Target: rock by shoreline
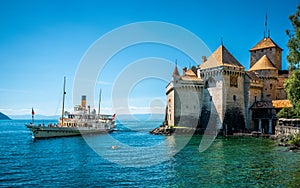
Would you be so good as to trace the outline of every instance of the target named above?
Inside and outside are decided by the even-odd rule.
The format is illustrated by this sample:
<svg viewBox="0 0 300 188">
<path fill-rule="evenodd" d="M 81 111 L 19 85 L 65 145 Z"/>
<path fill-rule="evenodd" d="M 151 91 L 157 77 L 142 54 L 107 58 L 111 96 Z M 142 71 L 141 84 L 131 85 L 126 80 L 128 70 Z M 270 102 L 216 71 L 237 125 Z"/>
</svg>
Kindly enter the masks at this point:
<svg viewBox="0 0 300 188">
<path fill-rule="evenodd" d="M 159 135 L 164 135 L 169 136 L 173 134 L 175 130 L 174 128 L 169 126 L 163 125 L 159 126 L 161 127 L 156 128 L 151 131 L 150 130 L 150 134 Z"/>
<path fill-rule="evenodd" d="M 287 148 L 287 151 L 300 152 L 300 145 L 296 144 L 298 143 L 293 143 L 293 141 L 295 137 L 294 135 L 284 135 L 281 134 L 277 135 L 272 135 L 270 138 L 273 140 L 277 141 L 277 146 L 282 146 Z"/>
</svg>

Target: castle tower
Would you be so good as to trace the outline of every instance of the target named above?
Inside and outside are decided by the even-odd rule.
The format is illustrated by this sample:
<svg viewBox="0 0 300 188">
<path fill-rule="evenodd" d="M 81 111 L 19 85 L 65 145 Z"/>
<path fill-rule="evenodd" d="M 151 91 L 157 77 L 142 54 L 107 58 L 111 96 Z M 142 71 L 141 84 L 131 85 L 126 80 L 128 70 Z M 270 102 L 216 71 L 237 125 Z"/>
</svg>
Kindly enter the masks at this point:
<svg viewBox="0 0 300 188">
<path fill-rule="evenodd" d="M 263 132 L 272 134 L 274 131 L 274 127 L 276 123 L 276 110 L 272 104 L 278 99 L 284 99 L 286 96 L 283 86 L 283 82 L 286 77 L 286 71 L 282 71 L 282 49 L 269 37 L 265 37 L 254 46 L 250 51 L 250 68 L 247 74 L 249 75 L 250 79 L 250 103 L 251 107 L 250 110 L 251 118 L 250 125 L 251 129 Z"/>
<path fill-rule="evenodd" d="M 249 72 L 254 72 L 263 82 L 262 92 L 261 93 L 260 100 L 267 101 L 275 100 L 276 98 L 276 90 L 278 74 L 278 69 L 273 65 L 271 61 L 267 56 L 268 55 L 263 55 L 249 70 Z"/>
<path fill-rule="evenodd" d="M 254 47 L 250 49 L 250 68 L 252 68 L 256 62 L 260 59 L 265 55 L 266 55 L 272 64 L 279 70 L 283 69 L 282 68 L 282 49 L 269 37 L 264 37 L 262 40 L 257 43 Z"/>
<path fill-rule="evenodd" d="M 198 126 L 198 124 L 201 112 L 202 106 L 203 81 L 197 77 L 196 72 L 196 67 L 193 66 L 191 69 L 187 70 L 184 67 L 183 73 L 180 77 L 177 66 L 176 64 L 172 77 L 172 81 L 168 84 L 166 88 L 167 102 L 166 116 L 165 120 L 167 125 L 173 126 L 176 125 L 194 127 Z"/>
<path fill-rule="evenodd" d="M 199 67 L 198 73 L 205 83 L 203 101 L 203 115 L 205 110 L 211 111 L 208 114 L 213 117 L 217 117 L 220 125 L 229 134 L 245 129 L 248 117 L 247 113 L 248 105 L 248 86 L 245 85 L 245 73 L 244 68 L 232 55 L 222 44 L 210 57 L 208 57 L 206 61 L 202 63 Z"/>
</svg>

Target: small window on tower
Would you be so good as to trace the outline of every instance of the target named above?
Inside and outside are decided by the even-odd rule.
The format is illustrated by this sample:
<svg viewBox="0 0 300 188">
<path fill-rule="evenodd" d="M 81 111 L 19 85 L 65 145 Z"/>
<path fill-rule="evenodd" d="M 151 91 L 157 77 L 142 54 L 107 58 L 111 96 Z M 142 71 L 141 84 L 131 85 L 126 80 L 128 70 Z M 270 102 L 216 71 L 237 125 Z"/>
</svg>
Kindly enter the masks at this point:
<svg viewBox="0 0 300 188">
<path fill-rule="evenodd" d="M 271 85 L 270 83 L 270 89 L 274 88 L 273 87 L 272 83 Z"/>
<path fill-rule="evenodd" d="M 236 101 L 236 95 L 233 95 L 233 100 Z"/>
<path fill-rule="evenodd" d="M 234 75 L 230 76 L 230 87 L 238 87 L 238 76 L 232 76 Z"/>
</svg>

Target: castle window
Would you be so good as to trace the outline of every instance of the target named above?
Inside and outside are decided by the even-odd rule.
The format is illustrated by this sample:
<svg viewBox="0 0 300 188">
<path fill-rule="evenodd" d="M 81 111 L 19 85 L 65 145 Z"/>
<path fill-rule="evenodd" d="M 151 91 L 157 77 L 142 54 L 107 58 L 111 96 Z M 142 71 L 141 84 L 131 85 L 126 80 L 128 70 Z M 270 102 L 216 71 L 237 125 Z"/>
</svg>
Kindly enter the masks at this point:
<svg viewBox="0 0 300 188">
<path fill-rule="evenodd" d="M 233 95 L 233 100 L 236 101 L 236 95 Z"/>
<path fill-rule="evenodd" d="M 216 87 L 216 81 L 211 77 L 209 78 L 208 79 L 205 84 L 205 88 L 209 88 Z"/>
<path fill-rule="evenodd" d="M 270 89 L 274 88 L 273 87 L 272 83 L 271 85 L 270 83 Z"/>
<path fill-rule="evenodd" d="M 230 78 L 230 87 L 236 87 L 237 89 L 238 85 L 238 76 L 235 76 L 231 75 Z"/>
<path fill-rule="evenodd" d="M 204 87 L 206 90 L 208 87 L 208 81 L 206 81 Z"/>
<path fill-rule="evenodd" d="M 186 108 L 188 108 L 188 105 L 186 105 Z"/>
</svg>

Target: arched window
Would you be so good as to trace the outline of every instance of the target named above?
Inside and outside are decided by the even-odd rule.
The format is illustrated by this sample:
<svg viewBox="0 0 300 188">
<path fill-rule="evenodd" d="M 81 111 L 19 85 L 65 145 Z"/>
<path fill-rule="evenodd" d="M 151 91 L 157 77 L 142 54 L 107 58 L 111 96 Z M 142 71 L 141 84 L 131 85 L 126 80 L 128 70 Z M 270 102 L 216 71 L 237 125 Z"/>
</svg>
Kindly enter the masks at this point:
<svg viewBox="0 0 300 188">
<path fill-rule="evenodd" d="M 207 81 L 207 88 L 209 88 L 216 87 L 216 82 L 211 76 Z"/>
</svg>

